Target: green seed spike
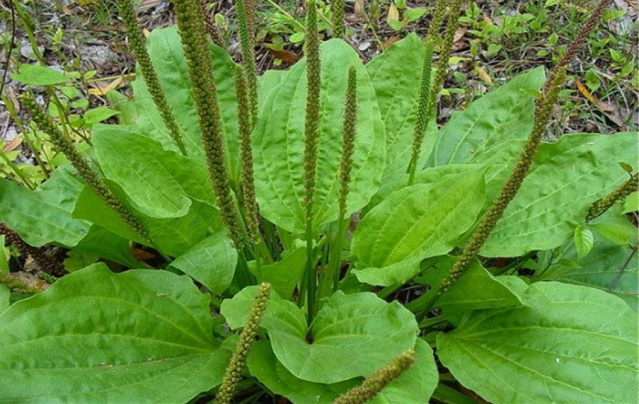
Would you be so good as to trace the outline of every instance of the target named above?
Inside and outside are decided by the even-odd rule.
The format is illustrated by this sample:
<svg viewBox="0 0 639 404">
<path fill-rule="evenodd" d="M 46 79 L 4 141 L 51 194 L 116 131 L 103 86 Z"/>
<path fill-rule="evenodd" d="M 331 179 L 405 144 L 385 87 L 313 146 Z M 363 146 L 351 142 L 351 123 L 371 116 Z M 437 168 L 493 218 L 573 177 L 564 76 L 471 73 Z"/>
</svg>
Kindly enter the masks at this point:
<svg viewBox="0 0 639 404">
<path fill-rule="evenodd" d="M 433 291 L 412 302 L 412 307 L 422 309 L 422 315 L 427 314 L 436 302 L 439 296 L 449 290 L 454 284 L 465 272 L 482 247 L 510 202 L 514 198 L 522 183 L 528 173 L 544 132 L 551 117 L 552 109 L 557 100 L 559 91 L 564 82 L 568 60 L 560 62 L 553 70 L 544 84 L 542 97 L 537 103 L 533 128 L 513 171 L 510 175 L 497 198 L 481 219 L 468 244 L 456 260 L 448 275 L 438 284 L 434 286 Z M 602 0 L 594 10 L 568 49 L 567 55 L 574 55 L 585 40 L 590 30 L 594 29 L 601 17 L 604 9 L 609 0 Z"/>
<path fill-rule="evenodd" d="M 79 153 L 69 138 L 61 132 L 48 115 L 46 115 L 36 103 L 31 94 L 24 94 L 21 99 L 23 104 L 29 112 L 33 120 L 41 130 L 49 135 L 52 143 L 58 152 L 63 153 L 84 181 L 108 206 L 144 240 L 150 244 L 150 239 L 148 231 L 136 217 L 131 210 L 118 199 L 112 191 L 86 159 Z"/>
<path fill-rule="evenodd" d="M 140 67 L 145 82 L 148 88 L 153 100 L 159 111 L 166 127 L 168 128 L 170 137 L 185 156 L 186 152 L 182 137 L 181 131 L 170 108 L 146 48 L 146 42 L 144 37 L 140 31 L 134 9 L 131 0 L 118 0 L 118 4 L 121 17 L 127 29 L 134 54 Z"/>
<path fill-rule="evenodd" d="M 307 312 L 310 323 L 315 312 L 316 284 L 317 280 L 314 262 L 313 245 L 313 200 L 316 178 L 320 112 L 320 90 L 321 86 L 320 73 L 319 38 L 317 28 L 317 14 L 315 2 L 309 0 L 306 21 L 306 35 L 305 48 L 307 75 L 307 95 L 305 117 L 305 137 L 304 170 L 305 200 L 307 256 L 306 273 L 306 282 Z"/>
<path fill-rule="evenodd" d="M 356 133 L 357 129 L 357 79 L 355 67 L 351 66 L 348 73 L 348 81 L 345 102 L 345 107 L 343 127 L 342 156 L 340 166 L 339 214 L 342 219 L 346 216 L 346 201 L 349 191 L 350 176 L 352 167 Z"/>
<path fill-rule="evenodd" d="M 433 41 L 432 37 L 427 37 L 424 46 L 424 54 L 420 84 L 419 101 L 417 109 L 417 116 L 413 139 L 412 154 L 408 169 L 409 175 L 409 184 L 413 183 L 421 148 L 430 116 L 432 107 L 430 100 L 432 98 L 431 93 L 431 75 L 433 55 Z"/>
<path fill-rule="evenodd" d="M 623 200 L 633 192 L 636 192 L 639 185 L 639 173 L 634 173 L 627 181 L 605 197 L 591 204 L 586 220 L 590 221 L 600 216 L 618 202 Z"/>
<path fill-rule="evenodd" d="M 244 368 L 253 343 L 257 339 L 259 327 L 267 308 L 270 291 L 270 283 L 262 283 L 259 288 L 246 323 L 240 334 L 240 338 L 223 377 L 222 382 L 215 399 L 213 403 L 220 404 L 227 404 L 231 402 L 238 383 L 241 379 L 241 375 Z"/>
<path fill-rule="evenodd" d="M 371 400 L 379 394 L 386 385 L 400 376 L 404 372 L 412 366 L 415 361 L 416 354 L 413 350 L 409 350 L 393 359 L 393 360 L 364 380 L 361 385 L 350 390 L 336 399 L 332 404 L 362 404 Z"/>
<path fill-rule="evenodd" d="M 251 130 L 257 118 L 258 109 L 257 80 L 257 71 L 255 62 L 253 33 L 249 15 L 254 15 L 254 10 L 249 11 L 253 6 L 252 2 L 248 0 L 235 0 L 236 10 L 239 28 L 239 37 L 241 46 L 242 56 L 249 97 L 249 102 L 251 122 Z"/>
<path fill-rule="evenodd" d="M 238 250 L 242 249 L 246 242 L 232 195 L 229 186 L 229 175 L 225 165 L 225 156 L 221 118 L 209 49 L 201 10 L 195 0 L 174 0 L 179 32 L 181 37 L 190 78 L 193 89 L 195 104 L 198 114 L 201 134 L 209 173 L 221 218 Z"/>
<path fill-rule="evenodd" d="M 426 38 L 431 38 L 433 39 L 440 29 L 445 11 L 446 0 L 438 0 L 435 7 L 432 20 L 429 27 Z"/>
<path fill-rule="evenodd" d="M 328 296 L 337 290 L 340 272 L 342 246 L 346 231 L 347 223 L 345 223 L 347 208 L 347 199 L 350 187 L 351 172 L 353 163 L 353 158 L 357 128 L 357 78 L 355 66 L 350 66 L 348 73 L 348 81 L 344 104 L 344 114 L 342 130 L 342 152 L 339 175 L 340 182 L 339 197 L 339 212 L 337 224 L 337 233 L 333 243 L 330 248 L 330 252 L 328 266 L 325 275 L 321 278 L 320 285 L 320 298 Z"/>
<path fill-rule="evenodd" d="M 259 230 L 258 207 L 256 199 L 254 180 L 254 170 L 251 140 L 250 136 L 251 132 L 251 124 L 246 87 L 246 82 L 242 68 L 236 64 L 235 69 L 235 75 L 236 91 L 238 103 L 239 129 L 240 140 L 241 170 L 241 178 L 242 204 L 246 209 L 246 222 L 249 235 L 253 243 L 258 243 L 259 237 Z"/>
<path fill-rule="evenodd" d="M 334 38 L 343 38 L 345 33 L 344 20 L 344 0 L 334 0 L 331 2 L 332 16 L 332 25 L 333 29 L 332 36 Z"/>
<path fill-rule="evenodd" d="M 414 133 L 411 158 L 408 169 L 409 177 L 409 186 L 414 182 L 414 178 L 417 168 L 418 160 L 422 150 L 422 146 L 428 122 L 431 118 L 431 114 L 435 111 L 437 96 L 441 90 L 443 83 L 448 71 L 448 60 L 451 54 L 454 35 L 458 25 L 458 17 L 461 7 L 461 0 L 454 0 L 451 5 L 448 13 L 446 29 L 441 46 L 441 51 L 438 65 L 432 86 L 430 82 L 430 77 L 432 65 L 434 41 L 436 36 L 436 33 L 443 18 L 443 6 L 439 2 L 436 7 L 434 18 L 429 30 L 430 35 L 426 38 L 425 45 L 420 92 L 417 121 Z"/>
<path fill-rule="evenodd" d="M 205 21 L 206 29 L 209 35 L 215 44 L 220 47 L 224 47 L 224 41 L 217 27 L 208 10 L 209 0 L 199 0 L 199 5 Z"/>
</svg>

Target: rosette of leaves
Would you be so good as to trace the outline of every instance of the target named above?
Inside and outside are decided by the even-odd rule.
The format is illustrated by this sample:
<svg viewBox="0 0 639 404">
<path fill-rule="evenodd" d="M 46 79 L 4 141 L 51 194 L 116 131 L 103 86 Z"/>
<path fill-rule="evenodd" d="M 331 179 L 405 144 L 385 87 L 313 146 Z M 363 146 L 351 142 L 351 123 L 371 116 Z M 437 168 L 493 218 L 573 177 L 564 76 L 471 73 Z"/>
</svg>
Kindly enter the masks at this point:
<svg viewBox="0 0 639 404">
<path fill-rule="evenodd" d="M 296 298 L 306 264 L 304 193 L 304 104 L 306 89 L 304 58 L 287 71 L 265 72 L 259 79 L 259 113 L 251 138 L 260 217 L 277 239 L 277 250 L 265 251 L 261 268 L 247 261 L 257 282 L 250 286 L 233 277 L 244 251 L 236 251 L 219 219 L 206 168 L 186 64 L 176 28 L 154 30 L 148 39 L 148 51 L 184 139 L 186 156 L 178 151 L 141 77 L 133 83 L 134 99 L 119 104 L 118 125 L 95 125 L 87 156 L 122 200 L 144 223 L 165 261 L 153 270 L 130 254 L 133 243 L 144 243 L 83 183 L 71 168 L 63 166 L 33 192 L 0 178 L 0 219 L 32 246 L 55 244 L 69 249 L 68 274 L 44 292 L 11 304 L 8 293 L 0 293 L 0 390 L 5 401 L 116 401 L 187 402 L 197 396 L 214 397 L 257 292 L 258 281 L 272 283 L 270 299 L 237 396 L 264 400 L 281 395 L 296 403 L 329 402 L 356 386 L 403 352 L 415 350 L 415 364 L 383 388 L 372 403 L 428 401 L 432 397 L 445 402 L 457 384 L 439 378 L 436 357 L 460 384 L 490 402 L 632 402 L 637 400 L 637 312 L 636 229 L 625 220 L 622 204 L 587 223 L 588 206 L 615 190 L 629 178 L 623 167 L 637 171 L 637 133 L 572 134 L 542 145 L 520 190 L 466 274 L 437 302 L 438 316 L 417 320 L 419 309 L 394 298 L 393 290 L 436 283 L 450 269 L 451 261 L 503 185 L 532 128 L 535 96 L 546 79 L 542 67 L 524 73 L 472 103 L 439 129 L 430 125 L 413 184 L 407 187 L 405 168 L 410 157 L 423 45 L 414 33 L 364 65 L 348 44 L 336 38 L 321 44 L 321 106 L 314 216 L 317 256 L 321 255 L 340 213 L 338 204 L 342 114 L 349 67 L 357 69 L 358 122 L 346 214 L 360 212 L 361 220 L 342 254 L 346 266 L 337 291 L 324 297 L 311 324 Z M 240 177 L 238 126 L 233 61 L 224 49 L 210 45 L 232 184 Z M 499 257 L 510 257 L 510 268 L 493 265 Z"/>
</svg>

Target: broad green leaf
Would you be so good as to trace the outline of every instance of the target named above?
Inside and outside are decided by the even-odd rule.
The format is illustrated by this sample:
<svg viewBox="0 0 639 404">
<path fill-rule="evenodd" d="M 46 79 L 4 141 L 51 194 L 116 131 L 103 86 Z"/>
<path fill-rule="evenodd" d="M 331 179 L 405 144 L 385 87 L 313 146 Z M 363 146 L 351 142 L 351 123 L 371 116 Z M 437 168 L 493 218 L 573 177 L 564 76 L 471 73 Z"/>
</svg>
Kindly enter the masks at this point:
<svg viewBox="0 0 639 404">
<path fill-rule="evenodd" d="M 341 394 L 358 385 L 360 381 L 356 378 L 333 384 L 323 384 L 310 382 L 297 378 L 278 361 L 270 345 L 267 341 L 258 341 L 251 350 L 247 363 L 251 375 L 255 377 L 270 390 L 277 394 L 285 397 L 296 404 L 325 403 L 331 403 Z"/>
<path fill-rule="evenodd" d="M 160 251 L 170 256 L 177 257 L 184 254 L 205 238 L 210 233 L 215 233 L 220 230 L 223 226 L 215 208 L 209 205 L 194 200 L 186 216 L 178 218 L 157 219 L 146 217 L 141 217 L 143 224 L 149 229 L 150 235 L 155 247 Z"/>
<path fill-rule="evenodd" d="M 578 258 L 582 258 L 589 253 L 593 246 L 594 238 L 593 233 L 582 225 L 578 225 L 575 229 L 574 234 L 574 241 L 577 252 Z"/>
<path fill-rule="evenodd" d="M 490 402 L 566 402 L 629 403 L 637 401 L 638 378 L 637 357 L 639 353 L 637 339 L 637 315 L 621 299 L 595 289 L 552 282 L 541 282 L 528 287 L 527 299 L 534 301 L 538 308 L 516 307 L 472 312 L 454 332 L 438 334 L 437 349 L 439 358 L 460 383 Z"/>
<path fill-rule="evenodd" d="M 185 146 L 190 156 L 202 161 L 204 157 L 200 135 L 199 120 L 194 103 L 193 92 L 181 43 L 176 27 L 154 29 L 148 39 L 149 54 L 177 123 L 183 133 Z M 237 106 L 235 95 L 234 72 L 234 62 L 224 49 L 211 45 L 211 58 L 213 65 L 217 94 L 223 125 L 227 158 L 234 179 L 239 174 L 239 152 Z M 134 101 L 137 107 L 139 116 L 137 123 L 142 133 L 159 141 L 168 149 L 177 150 L 171 139 L 147 88 L 142 75 L 138 75 L 133 85 L 135 96 Z"/>
<path fill-rule="evenodd" d="M 266 99 L 270 96 L 274 89 L 278 87 L 282 83 L 288 72 L 281 70 L 266 70 L 263 75 L 258 78 L 258 100 L 259 110 L 261 111 L 266 102 Z"/>
<path fill-rule="evenodd" d="M 384 158 L 384 130 L 374 92 L 367 74 L 357 55 L 348 44 L 339 40 L 331 40 L 321 44 L 321 115 L 319 131 L 318 161 L 313 216 L 315 226 L 336 220 L 338 212 L 339 167 L 341 156 L 343 108 L 349 66 L 356 66 L 358 82 L 358 130 L 355 144 L 349 194 L 347 200 L 348 214 L 364 207 L 379 187 Z M 256 190 L 261 213 L 272 222 L 292 233 L 303 233 L 305 228 L 304 187 L 304 115 L 306 92 L 306 63 L 303 59 L 293 67 L 282 84 L 274 89 L 265 104 L 253 134 Z"/>
<path fill-rule="evenodd" d="M 306 261 L 306 243 L 296 243 L 296 245 L 293 250 L 284 252 L 281 260 L 269 265 L 263 265 L 258 269 L 254 261 L 249 264 L 249 269 L 256 278 L 258 282 L 269 282 L 274 290 L 280 295 L 285 297 L 290 298 L 302 276 L 304 272 Z"/>
<path fill-rule="evenodd" d="M 515 199 L 511 202 L 481 251 L 481 255 L 489 257 L 506 257 L 519 256 L 533 250 L 542 250 L 555 248 L 572 236 L 574 229 L 585 217 L 590 204 L 613 190 L 627 179 L 627 174 L 616 163 L 623 160 L 636 167 L 639 159 L 637 155 L 638 134 L 629 132 L 607 136 L 591 134 L 565 135 L 556 142 L 540 146 L 529 175 L 525 179 Z"/>
<path fill-rule="evenodd" d="M 295 403 L 331 403 L 338 396 L 361 383 L 363 379 L 352 379 L 333 384 L 322 384 L 310 382 L 297 378 L 278 361 L 267 341 L 260 341 L 254 346 L 248 359 L 248 366 L 251 374 L 272 391 L 285 397 Z M 407 403 L 414 402 L 418 397 L 420 402 L 427 402 L 437 384 L 438 374 L 432 351 L 428 344 L 419 338 L 415 343 L 416 361 L 414 365 L 397 379 L 388 384 L 377 397 L 369 402 L 373 404 L 392 403 Z"/>
<path fill-rule="evenodd" d="M 534 106 L 534 99 L 530 93 L 534 91 L 538 91 L 545 80 L 544 67 L 539 67 L 516 77 L 501 87 L 488 93 L 473 103 L 466 110 L 454 113 L 450 120 L 437 135 L 437 141 L 428 162 L 428 166 L 436 166 L 454 163 L 465 163 L 480 155 L 492 156 L 495 150 L 500 150 L 500 154 L 495 156 L 501 161 L 491 161 L 494 163 L 501 162 L 514 151 L 519 154 L 528 135 L 532 129 Z M 503 152 L 504 145 L 509 152 Z M 486 161 L 474 161 L 481 164 Z"/>
<path fill-rule="evenodd" d="M 288 328 L 290 333 L 305 335 L 307 327 L 304 311 L 292 302 L 281 298 L 276 291 L 271 291 L 267 309 L 260 325 L 267 330 Z M 221 305 L 220 311 L 232 329 L 237 329 L 244 326 L 255 298 L 258 286 L 248 286 L 238 293 L 231 299 L 224 300 Z"/>
<path fill-rule="evenodd" d="M 50 243 L 56 243 L 68 247 L 73 247 L 85 236 L 89 229 L 90 223 L 72 218 L 71 213 L 82 185 L 64 170 L 56 170 L 48 181 L 43 184 L 35 191 L 31 191 L 11 181 L 0 178 L 0 221 L 5 222 L 8 227 L 15 231 L 29 244 L 33 246 L 40 246 Z"/>
<path fill-rule="evenodd" d="M 418 338 L 415 345 L 414 349 L 416 353 L 416 360 L 414 364 L 398 378 L 388 384 L 380 393 L 377 397 L 370 401 L 371 404 L 383 404 L 406 403 L 416 402 L 427 403 L 434 391 L 438 383 L 439 376 L 432 349 L 424 340 Z"/>
<path fill-rule="evenodd" d="M 233 278 L 237 261 L 237 251 L 232 247 L 230 239 L 226 235 L 226 231 L 222 230 L 204 239 L 184 254 L 175 259 L 170 265 L 182 271 L 207 287 L 214 293 L 221 294 L 230 285 Z"/>
<path fill-rule="evenodd" d="M 511 287 L 508 283 L 502 282 L 502 277 L 495 277 L 486 270 L 478 261 L 474 261 L 466 272 L 454 285 L 451 290 L 446 292 L 436 303 L 436 307 L 443 310 L 446 318 L 457 324 L 465 313 L 476 310 L 491 309 L 503 307 L 521 306 L 525 304 L 520 295 L 527 287 L 524 281 L 517 277 L 508 277 L 516 282 L 518 286 Z"/>
<path fill-rule="evenodd" d="M 448 165 L 435 167 L 429 167 L 417 172 L 414 179 L 414 184 L 428 184 L 446 179 L 455 180 L 460 174 L 470 174 L 474 172 L 486 170 L 487 166 L 476 164 L 452 164 Z M 373 197 L 370 202 L 365 208 L 361 216 L 365 216 L 373 208 L 389 197 L 392 193 L 408 186 L 408 177 L 406 173 L 402 172 L 387 178 L 385 180 L 377 193 Z M 490 169 L 493 167 L 487 167 Z"/>
<path fill-rule="evenodd" d="M 307 342 L 307 328 L 304 313 L 294 303 L 282 300 L 273 292 L 261 326 L 268 330 L 273 350 L 279 361 L 296 377 L 310 382 L 332 384 L 356 377 L 369 375 L 394 357 L 414 346 L 418 329 L 414 316 L 397 302 L 387 303 L 371 293 L 363 293 L 346 295 L 339 291 L 328 299 L 318 313 L 311 327 L 312 343 Z M 230 300 L 225 300 L 222 305 L 222 312 L 232 328 L 239 328 L 246 321 L 257 287 L 247 287 Z"/>
<path fill-rule="evenodd" d="M 190 198 L 215 205 L 213 193 L 205 166 L 173 151 L 164 150 L 159 142 L 134 132 L 125 127 L 113 125 L 95 125 L 92 139 L 101 168 L 106 177 L 117 183 L 125 192 L 128 198 L 133 202 L 137 209 L 146 215 L 159 218 L 180 217 L 185 215 L 191 204 Z"/>
<path fill-rule="evenodd" d="M 116 275 L 110 272 L 104 264 L 97 264 L 60 279 L 45 292 L 14 304 L 0 316 L 0 389 L 3 399 L 10 402 L 40 401 L 44 402 L 185 402 L 220 383 L 221 375 L 216 369 L 225 367 L 229 357 L 228 351 L 217 349 L 219 344 L 212 339 L 208 297 L 200 293 L 188 278 L 157 270 L 135 270 Z"/>
<path fill-rule="evenodd" d="M 69 78 L 57 71 L 47 67 L 36 65 L 21 64 L 19 68 L 19 74 L 11 74 L 12 79 L 27 85 L 44 86 L 60 84 L 69 81 Z"/>
<path fill-rule="evenodd" d="M 446 254 L 460 241 L 460 236 L 472 226 L 483 204 L 485 189 L 484 177 L 482 170 L 444 178 L 428 183 L 415 184 L 395 192 L 372 210 L 362 219 L 353 235 L 352 252 L 354 262 L 358 269 L 354 272 L 361 282 L 385 286 L 401 284 L 417 274 L 420 260 L 430 257 Z"/>
<path fill-rule="evenodd" d="M 416 113 L 423 58 L 423 41 L 415 34 L 409 34 L 407 37 L 395 43 L 382 54 L 372 59 L 366 66 L 373 87 L 374 87 L 381 114 L 386 130 L 386 166 L 382 183 L 386 183 L 388 178 L 400 175 L 404 177 L 411 157 L 413 136 L 416 119 Z M 418 167 L 422 166 L 433 145 L 437 128 L 433 120 L 429 125 L 423 147 L 423 153 L 419 162 Z"/>
<path fill-rule="evenodd" d="M 83 116 L 85 124 L 90 125 L 96 124 L 105 120 L 115 115 L 119 114 L 119 111 L 114 110 L 107 107 L 101 106 L 88 110 Z"/>
</svg>

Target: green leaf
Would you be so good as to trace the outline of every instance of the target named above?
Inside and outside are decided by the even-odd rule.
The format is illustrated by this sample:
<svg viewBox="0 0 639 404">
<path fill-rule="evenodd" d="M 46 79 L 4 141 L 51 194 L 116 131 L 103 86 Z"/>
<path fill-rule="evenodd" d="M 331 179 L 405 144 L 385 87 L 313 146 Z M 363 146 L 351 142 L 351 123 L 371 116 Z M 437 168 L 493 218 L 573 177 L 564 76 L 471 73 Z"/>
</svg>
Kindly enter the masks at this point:
<svg viewBox="0 0 639 404">
<path fill-rule="evenodd" d="M 427 9 L 423 7 L 416 7 L 418 8 L 414 8 L 406 9 L 403 14 L 404 19 L 408 22 L 412 22 L 417 20 L 427 13 Z"/>
<path fill-rule="evenodd" d="M 351 379 L 333 384 L 322 384 L 310 382 L 297 378 L 278 361 L 267 341 L 260 341 L 254 346 L 248 359 L 248 366 L 251 374 L 272 391 L 277 394 L 285 397 L 295 403 L 331 403 L 338 396 L 361 383 L 362 379 Z M 417 339 L 414 349 L 417 355 L 415 364 L 405 372 L 397 379 L 388 384 L 377 397 L 370 401 L 371 404 L 396 403 L 412 403 L 418 396 L 426 402 L 433 392 L 438 380 L 438 374 L 432 351 L 428 344 L 421 339 Z"/>
<path fill-rule="evenodd" d="M 633 192 L 627 197 L 626 198 L 623 205 L 623 212 L 621 213 L 628 213 L 635 212 L 639 211 L 639 192 Z"/>
<path fill-rule="evenodd" d="M 216 206 L 207 171 L 204 165 L 183 156 L 176 152 L 163 149 L 160 143 L 121 126 L 113 125 L 95 125 L 93 132 L 92 139 L 101 168 L 107 178 L 111 179 L 121 187 L 137 209 L 146 215 L 159 218 L 180 217 L 185 215 L 191 204 L 190 198 Z"/>
<path fill-rule="evenodd" d="M 621 300 L 604 292 L 589 288 L 552 282 L 542 282 L 529 287 L 527 296 L 538 308 L 516 307 L 472 312 L 455 331 L 437 335 L 437 352 L 442 364 L 448 368 L 458 381 L 490 402 L 593 402 L 628 403 L 637 401 L 637 360 L 638 350 L 637 337 L 637 315 Z"/>
<path fill-rule="evenodd" d="M 277 70 L 266 70 L 262 76 L 258 77 L 258 99 L 259 110 L 261 110 L 265 104 L 267 99 L 271 94 L 275 88 L 276 88 L 282 83 L 286 76 L 287 71 Z"/>
<path fill-rule="evenodd" d="M 226 235 L 226 231 L 224 230 L 204 239 L 184 254 L 175 259 L 170 265 L 182 271 L 207 287 L 214 293 L 221 294 L 231 283 L 234 274 L 237 261 L 237 251 L 233 248 L 230 240 Z"/>
<path fill-rule="evenodd" d="M 176 27 L 153 30 L 147 41 L 150 57 L 177 123 L 183 133 L 185 146 L 189 155 L 203 162 L 204 157 L 200 134 L 199 120 L 194 103 L 192 87 L 190 83 L 186 61 Z M 222 121 L 227 159 L 233 179 L 239 175 L 239 153 L 237 104 L 235 95 L 234 72 L 234 62 L 224 49 L 211 45 L 211 57 Z M 139 114 L 137 124 L 141 133 L 160 141 L 166 149 L 177 150 L 148 91 L 142 75 L 138 75 L 133 85 L 135 96 L 134 100 Z"/>
<path fill-rule="evenodd" d="M 416 120 L 416 109 L 418 104 L 419 82 L 421 78 L 421 69 L 415 67 L 422 65 L 424 50 L 422 40 L 414 33 L 395 43 L 388 49 L 365 65 L 375 92 L 386 131 L 386 163 L 382 183 L 386 183 L 388 178 L 401 174 L 404 178 L 411 157 L 413 136 Z M 423 165 L 424 159 L 429 154 L 432 147 L 436 130 L 436 124 L 433 120 L 428 127 L 419 167 Z"/>
<path fill-rule="evenodd" d="M 428 402 L 434 391 L 438 383 L 439 376 L 432 349 L 424 340 L 418 338 L 415 345 L 414 349 L 416 353 L 416 360 L 414 364 L 398 378 L 392 381 L 384 387 L 380 394 L 370 401 L 371 404 L 382 404 L 407 403 L 414 402 L 417 396 L 420 402 Z"/>
<path fill-rule="evenodd" d="M 184 254 L 211 233 L 215 233 L 224 227 L 222 224 L 216 209 L 209 205 L 196 201 L 194 201 L 186 216 L 178 218 L 172 218 L 160 219 L 145 217 L 141 217 L 142 223 L 148 228 L 155 247 L 160 251 L 170 256 L 177 257 Z"/>
<path fill-rule="evenodd" d="M 36 247 L 51 243 L 55 243 L 68 247 L 73 247 L 85 236 L 91 225 L 84 221 L 74 219 L 70 216 L 82 185 L 64 170 L 56 170 L 48 181 L 41 185 L 37 191 L 31 191 L 11 181 L 0 178 L 0 221 L 5 222 L 7 226 L 15 231 L 29 244 Z"/>
<path fill-rule="evenodd" d="M 530 172 L 518 193 L 507 209 L 481 250 L 481 255 L 489 257 L 509 257 L 523 255 L 529 251 L 551 249 L 560 245 L 572 235 L 575 227 L 584 220 L 591 203 L 611 192 L 627 179 L 627 174 L 615 163 L 620 160 L 626 161 L 636 167 L 638 159 L 637 150 L 638 138 L 637 133 L 628 132 L 608 136 L 592 134 L 564 135 L 557 142 L 541 145 L 535 158 Z"/>
<path fill-rule="evenodd" d="M 227 350 L 217 350 L 219 344 L 212 339 L 208 297 L 201 294 L 188 278 L 157 270 L 135 270 L 116 275 L 110 272 L 104 264 L 97 264 L 60 279 L 45 292 L 14 304 L 0 316 L 0 388 L 4 400 L 12 402 L 38 401 L 45 402 L 70 401 L 185 402 L 220 383 L 222 375 L 219 369 L 225 367 L 230 355 Z"/>
<path fill-rule="evenodd" d="M 120 112 L 107 107 L 101 106 L 96 108 L 91 109 L 86 112 L 83 117 L 85 124 L 92 125 L 103 121 L 111 117 L 120 113 Z"/>
<path fill-rule="evenodd" d="M 347 82 L 347 71 L 350 66 L 356 66 L 358 82 L 358 127 L 350 186 L 350 192 L 347 199 L 348 214 L 364 207 L 379 187 L 384 158 L 384 130 L 372 87 L 366 72 L 354 50 L 347 44 L 339 40 L 331 40 L 321 44 L 321 107 L 318 159 L 314 209 L 314 225 L 318 226 L 337 219 L 338 211 L 339 167 L 341 156 L 343 105 Z M 303 233 L 305 228 L 304 187 L 304 113 L 306 93 L 305 59 L 293 67 L 280 86 L 276 87 L 268 98 L 253 134 L 253 147 L 255 163 L 255 177 L 257 197 L 262 215 L 277 225 L 292 233 Z"/>
<path fill-rule="evenodd" d="M 273 350 L 279 361 L 297 378 L 316 383 L 335 383 L 360 376 L 368 376 L 396 356 L 414 346 L 418 330 L 414 316 L 397 302 L 387 303 L 371 293 L 363 293 L 346 295 L 339 291 L 328 299 L 318 313 L 311 327 L 312 343 L 307 342 L 307 327 L 303 311 L 291 302 L 283 300 L 275 293 L 271 295 L 266 313 L 261 325 L 268 330 Z M 245 322 L 258 287 L 252 286 L 244 289 L 232 299 L 223 301 L 221 309 L 231 328 L 240 328 Z"/>
<path fill-rule="evenodd" d="M 258 271 L 254 261 L 249 263 L 249 269 L 256 278 L 258 283 L 265 282 L 271 283 L 272 287 L 278 294 L 287 298 L 291 297 L 296 287 L 304 272 L 306 261 L 306 244 L 300 241 L 295 246 L 293 250 L 285 251 L 281 260 L 269 265 L 262 265 Z"/>
<path fill-rule="evenodd" d="M 594 238 L 593 233 L 582 225 L 578 225 L 575 229 L 574 234 L 574 241 L 577 251 L 577 255 L 579 259 L 584 257 L 589 253 L 593 246 Z"/>
<path fill-rule="evenodd" d="M 353 271 L 361 282 L 377 285 L 388 286 L 401 284 L 417 274 L 419 262 L 425 258 L 446 254 L 460 241 L 460 236 L 473 225 L 484 201 L 485 187 L 482 171 L 476 171 L 429 182 L 416 184 L 395 192 L 372 210 L 362 219 L 353 235 L 352 250 L 353 260 L 359 270 Z"/>
<path fill-rule="evenodd" d="M 450 291 L 446 292 L 437 302 L 436 306 L 444 311 L 446 318 L 457 325 L 464 314 L 474 310 L 493 309 L 503 307 L 521 306 L 525 304 L 520 295 L 527 287 L 524 281 L 515 276 L 507 277 L 512 284 L 503 281 L 503 277 L 495 277 L 486 270 L 478 261 L 474 261 L 468 270 L 455 284 Z"/>
<path fill-rule="evenodd" d="M 36 65 L 21 64 L 19 68 L 19 74 L 11 74 L 12 79 L 27 85 L 44 86 L 60 84 L 69 81 L 69 78 L 57 71 L 47 67 Z"/>
<path fill-rule="evenodd" d="M 247 365 L 252 376 L 255 377 L 271 391 L 288 399 L 297 404 L 324 403 L 331 403 L 341 394 L 358 385 L 360 380 L 352 379 L 332 384 L 325 384 L 315 383 L 303 380 L 296 377 L 284 367 L 277 359 L 268 341 L 257 341 L 253 347 L 247 361 Z"/>
<path fill-rule="evenodd" d="M 428 166 L 436 166 L 464 162 L 485 163 L 489 157 L 491 163 L 503 163 L 512 155 L 519 155 L 532 128 L 534 107 L 534 98 L 530 96 L 530 91 L 538 91 L 546 79 L 542 66 L 514 78 L 506 84 L 488 93 L 470 105 L 467 109 L 453 114 L 449 122 L 439 131 L 433 152 L 428 160 Z M 476 158 L 483 155 L 483 159 Z"/>
</svg>

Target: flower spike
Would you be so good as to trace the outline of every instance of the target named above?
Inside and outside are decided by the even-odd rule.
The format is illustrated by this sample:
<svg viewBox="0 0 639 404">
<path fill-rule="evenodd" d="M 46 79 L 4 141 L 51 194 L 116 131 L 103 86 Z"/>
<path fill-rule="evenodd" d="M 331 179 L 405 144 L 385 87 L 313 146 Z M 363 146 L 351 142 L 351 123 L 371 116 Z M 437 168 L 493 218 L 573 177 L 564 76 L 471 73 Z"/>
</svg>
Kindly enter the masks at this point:
<svg viewBox="0 0 639 404">
<path fill-rule="evenodd" d="M 230 403 L 238 382 L 241 380 L 241 374 L 246 364 L 246 360 L 250 352 L 252 345 L 257 338 L 260 324 L 266 311 L 270 292 L 270 283 L 262 283 L 258 290 L 246 323 L 241 332 L 240 337 L 225 373 L 216 397 L 214 403 L 219 404 L 226 404 Z"/>
</svg>

